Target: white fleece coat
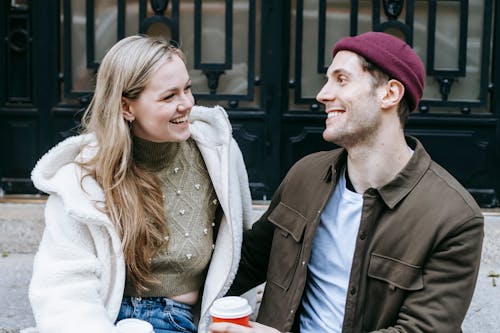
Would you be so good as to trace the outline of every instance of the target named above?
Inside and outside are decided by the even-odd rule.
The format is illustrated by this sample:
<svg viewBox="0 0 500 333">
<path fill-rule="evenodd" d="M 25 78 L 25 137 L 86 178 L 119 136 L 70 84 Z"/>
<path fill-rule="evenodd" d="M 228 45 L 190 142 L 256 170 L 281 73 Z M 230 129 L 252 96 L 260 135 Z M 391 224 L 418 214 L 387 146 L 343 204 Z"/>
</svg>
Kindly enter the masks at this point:
<svg viewBox="0 0 500 333">
<path fill-rule="evenodd" d="M 79 153 L 82 146 L 94 142 L 94 135 L 81 135 L 66 139 L 53 148 L 39 160 L 32 173 L 32 180 L 37 188 L 49 194 L 45 210 L 45 221 L 46 225 L 40 245 L 34 261 L 33 275 L 30 283 L 29 296 L 39 333 L 107 333 L 116 332 L 114 325 L 122 301 L 125 278 L 125 265 L 120 239 L 112 223 L 107 216 L 94 207 L 93 202 L 104 199 L 102 188 L 89 176 L 82 179 L 83 171 L 72 161 L 89 158 Z M 239 262 L 243 228 L 249 228 L 251 223 L 251 201 L 246 170 L 240 150 L 232 135 L 231 127 L 226 112 L 220 107 L 209 108 L 196 106 L 192 110 L 190 118 L 191 135 L 200 149 L 224 213 L 220 226 L 212 259 L 208 271 L 202 297 L 198 332 L 206 332 L 209 319 L 208 310 L 213 301 L 225 294 L 233 281 Z"/>
</svg>

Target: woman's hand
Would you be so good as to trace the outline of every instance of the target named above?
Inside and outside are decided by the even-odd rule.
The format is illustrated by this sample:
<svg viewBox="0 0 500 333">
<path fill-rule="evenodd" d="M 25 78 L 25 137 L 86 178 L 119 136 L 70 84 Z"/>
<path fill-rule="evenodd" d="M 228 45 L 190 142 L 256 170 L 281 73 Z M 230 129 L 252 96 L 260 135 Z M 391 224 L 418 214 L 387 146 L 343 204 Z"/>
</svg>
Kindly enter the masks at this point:
<svg viewBox="0 0 500 333">
<path fill-rule="evenodd" d="M 230 323 L 222 322 L 212 323 L 209 327 L 208 333 L 280 333 L 279 331 L 271 327 L 267 326 L 254 322 L 250 322 L 250 327 L 246 327 Z"/>
</svg>

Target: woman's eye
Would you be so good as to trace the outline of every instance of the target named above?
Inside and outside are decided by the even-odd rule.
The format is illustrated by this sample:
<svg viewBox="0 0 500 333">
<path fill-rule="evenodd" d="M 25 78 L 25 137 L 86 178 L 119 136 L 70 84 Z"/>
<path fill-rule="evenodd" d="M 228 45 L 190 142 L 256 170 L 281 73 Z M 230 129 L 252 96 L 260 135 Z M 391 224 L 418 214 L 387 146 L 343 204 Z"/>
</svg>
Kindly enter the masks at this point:
<svg viewBox="0 0 500 333">
<path fill-rule="evenodd" d="M 169 100 L 173 98 L 174 96 L 174 94 L 171 94 L 166 96 L 162 99 L 165 100 Z"/>
</svg>

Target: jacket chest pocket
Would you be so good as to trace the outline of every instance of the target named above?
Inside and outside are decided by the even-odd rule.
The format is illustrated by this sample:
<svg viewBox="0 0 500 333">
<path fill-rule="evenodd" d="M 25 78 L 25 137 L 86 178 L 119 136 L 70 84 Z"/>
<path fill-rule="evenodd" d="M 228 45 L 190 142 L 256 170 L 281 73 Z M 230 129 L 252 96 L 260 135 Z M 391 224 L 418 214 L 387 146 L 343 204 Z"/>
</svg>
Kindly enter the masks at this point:
<svg viewBox="0 0 500 333">
<path fill-rule="evenodd" d="M 415 291 L 423 288 L 422 270 L 420 266 L 415 266 L 397 259 L 392 258 L 373 253 L 371 255 L 368 272 L 368 276 L 388 283 L 390 288 L 399 288 L 408 291 Z"/>
<path fill-rule="evenodd" d="M 267 281 L 273 283 L 284 290 L 289 288 L 300 258 L 302 243 L 302 239 L 306 224 L 306 218 L 301 214 L 284 203 L 280 202 L 269 216 L 268 220 L 276 226 L 274 233 L 268 270 Z"/>
<path fill-rule="evenodd" d="M 367 292 L 364 298 L 365 305 L 364 316 L 364 330 L 371 331 L 381 328 L 395 325 L 401 308 L 409 293 L 416 292 L 424 288 L 421 267 L 407 263 L 401 260 L 378 254 L 372 253 L 370 259 L 368 270 Z"/>
</svg>

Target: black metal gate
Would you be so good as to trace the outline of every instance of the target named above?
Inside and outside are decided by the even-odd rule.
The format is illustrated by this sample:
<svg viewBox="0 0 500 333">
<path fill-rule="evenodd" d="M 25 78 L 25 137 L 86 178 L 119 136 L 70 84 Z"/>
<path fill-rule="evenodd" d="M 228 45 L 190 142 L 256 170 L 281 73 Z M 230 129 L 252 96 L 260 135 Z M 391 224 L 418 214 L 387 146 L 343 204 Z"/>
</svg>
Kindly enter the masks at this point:
<svg viewBox="0 0 500 333">
<path fill-rule="evenodd" d="M 160 34 L 178 41 L 188 57 L 188 64 L 197 102 L 204 105 L 220 104 L 228 110 L 234 134 L 242 149 L 249 174 L 254 199 L 269 199 L 289 167 L 298 159 L 308 153 L 334 147 L 321 139 L 325 116 L 314 97 L 324 81 L 324 74 L 331 59 L 330 52 L 332 44 L 341 37 L 373 30 L 392 33 L 411 43 L 426 65 L 427 78 L 423 101 L 408 122 L 407 132 L 421 140 L 434 159 L 450 171 L 475 197 L 483 207 L 498 206 L 499 176 L 499 110 L 500 95 L 495 85 L 500 83 L 500 71 L 494 60 L 500 58 L 500 29 L 495 23 L 500 17 L 500 8 L 494 0 L 375 1 L 347 0 L 188 0 L 178 1 L 142 0 L 49 0 L 45 1 L 5 0 L 0 7 L 0 112 L 0 193 L 33 193 L 29 175 L 35 162 L 46 150 L 65 137 L 75 134 L 74 128 L 92 93 L 94 76 L 104 52 L 114 43 L 125 36 L 137 33 Z"/>
</svg>

